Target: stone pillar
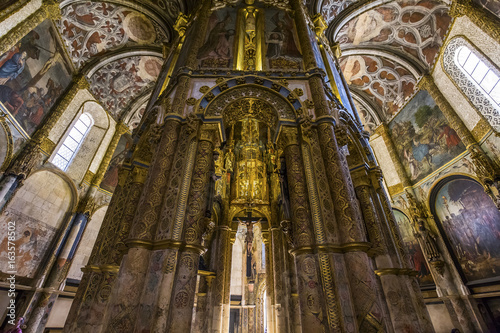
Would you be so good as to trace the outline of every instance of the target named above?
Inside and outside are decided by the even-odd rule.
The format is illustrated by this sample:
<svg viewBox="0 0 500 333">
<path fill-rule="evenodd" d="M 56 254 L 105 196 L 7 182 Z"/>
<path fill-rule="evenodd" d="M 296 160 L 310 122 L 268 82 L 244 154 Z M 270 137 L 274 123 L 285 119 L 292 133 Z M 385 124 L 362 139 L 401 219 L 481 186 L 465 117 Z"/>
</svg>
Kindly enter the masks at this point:
<svg viewBox="0 0 500 333">
<path fill-rule="evenodd" d="M 274 299 L 273 308 L 274 306 L 275 319 L 276 333 L 288 332 L 287 316 L 288 314 L 288 304 L 286 304 L 287 291 L 285 287 L 285 265 L 284 261 L 287 255 L 284 251 L 282 239 L 282 232 L 280 228 L 271 228 L 270 231 L 271 236 L 270 241 L 272 260 L 272 268 Z"/>
<path fill-rule="evenodd" d="M 475 167 L 475 171 L 486 192 L 492 199 L 496 205 L 500 210 L 500 167 L 489 158 L 474 138 L 461 119 L 436 85 L 433 78 L 430 74 L 426 74 L 419 83 L 419 88 L 427 90 L 438 106 L 441 110 L 453 129 L 454 129 L 466 147 L 470 154 L 471 159 Z M 500 36 L 498 25 L 495 24 L 497 36 Z"/>
<path fill-rule="evenodd" d="M 408 276 L 414 273 L 406 261 L 398 230 L 389 227 L 387 223 L 393 211 L 377 210 L 377 194 L 373 187 L 369 185 L 370 181 L 366 173 L 364 178 L 356 188 L 356 193 L 361 205 L 365 222 L 367 226 L 369 238 L 373 245 L 373 254 L 377 268 L 376 272 L 379 277 L 381 287 L 387 300 L 386 304 L 392 321 L 392 326 L 395 332 L 410 330 L 414 332 L 434 332 L 433 328 L 424 305 L 416 299 L 421 297 L 418 285 L 415 284 L 416 292 L 408 282 Z"/>
<path fill-rule="evenodd" d="M 79 90 L 88 89 L 89 85 L 84 76 L 79 75 L 74 77 L 71 86 L 60 102 L 58 103 L 44 122 L 40 129 L 35 132 L 32 138 L 4 173 L 4 178 L 1 182 L 6 186 L 10 184 L 8 191 L 4 191 L 7 197 L 0 198 L 0 204 L 4 204 L 0 208 L 0 212 L 4 210 L 17 191 L 22 185 L 24 181 L 31 173 L 41 163 L 42 159 L 41 149 L 43 142 L 48 136 L 50 132 L 67 108 Z"/>
<path fill-rule="evenodd" d="M 293 128 L 288 128 L 283 130 L 281 134 L 285 144 L 284 152 L 286 159 L 287 180 L 289 187 L 290 202 L 291 210 L 293 242 L 294 246 L 293 254 L 295 258 L 297 269 L 298 290 L 300 311 L 302 327 L 306 328 L 312 332 L 330 332 L 330 328 L 326 321 L 319 319 L 321 315 L 323 318 L 328 316 L 325 301 L 325 297 L 322 291 L 319 271 L 320 271 L 319 263 L 316 257 L 313 253 L 314 237 L 309 204 L 308 195 L 301 150 L 298 141 L 297 130 Z"/>
<path fill-rule="evenodd" d="M 118 266 L 109 274 L 109 270 L 105 273 L 99 269 L 99 264 L 105 263 L 101 255 L 103 251 L 109 254 L 112 238 L 118 223 L 116 223 L 120 216 L 127 198 L 126 193 L 130 182 L 125 181 L 129 178 L 130 170 L 127 168 L 122 168 L 119 173 L 119 181 L 115 190 L 90 257 L 88 266 L 84 269 L 84 273 L 68 316 L 64 329 L 65 332 L 85 332 L 78 329 L 85 320 L 93 301 L 97 302 L 96 289 L 103 278 L 105 274 L 113 276 L 113 272 L 118 270 Z M 92 269 L 91 264 L 97 266 Z"/>
<path fill-rule="evenodd" d="M 230 285 L 230 278 L 232 259 L 232 248 L 235 240 L 231 238 L 232 230 L 227 226 L 217 226 L 215 231 L 216 233 L 215 244 L 215 266 L 216 276 L 212 287 L 213 292 L 213 296 L 211 304 L 212 308 L 210 332 L 222 332 L 223 328 L 223 310 L 225 303 L 225 299 L 226 289 L 229 289 Z M 229 275 L 229 281 L 226 280 Z"/>
<path fill-rule="evenodd" d="M 65 332 L 100 332 L 110 318 L 107 314 L 107 304 L 112 291 L 123 255 L 126 251 L 125 241 L 129 234 L 130 227 L 146 180 L 148 169 L 141 165 L 150 165 L 154 146 L 150 140 L 154 131 L 154 126 L 150 125 L 140 130 L 141 137 L 132 156 L 132 164 L 125 163 L 119 175 L 120 179 L 103 222 L 101 229 L 84 274 L 81 284 L 74 301 L 65 328 Z M 132 255 L 137 256 L 140 251 L 133 251 Z"/>
<path fill-rule="evenodd" d="M 348 141 L 346 130 L 340 126 L 335 127 L 331 122 L 324 122 L 318 125 L 318 134 L 329 186 L 333 201 L 335 202 L 334 211 L 339 230 L 339 238 L 342 244 L 342 250 L 347 274 L 351 288 L 351 297 L 356 315 L 358 328 L 360 332 L 370 329 L 369 327 L 377 327 L 388 331 L 392 330 L 389 315 L 385 310 L 386 308 L 382 299 L 382 291 L 378 285 L 372 261 L 367 254 L 369 247 L 366 238 L 366 233 L 359 205 L 355 195 L 352 181 L 346 159 L 338 147 L 347 145 Z M 323 84 L 319 78 L 315 78 L 310 82 L 314 92 L 313 96 L 315 104 L 321 105 L 316 110 L 316 117 L 330 116 L 329 108 L 321 89 Z"/>
<path fill-rule="evenodd" d="M 452 2 L 451 7 L 449 13 L 450 16 L 455 17 L 467 16 L 472 22 L 485 32 L 492 38 L 498 42 L 500 42 L 500 31 L 498 28 L 498 18 L 492 13 L 483 7 L 478 5 L 470 0 L 456 0 Z"/>
<path fill-rule="evenodd" d="M 267 329 L 268 333 L 275 333 L 275 321 L 274 306 L 275 302 L 274 281 L 274 266 L 272 256 L 271 241 L 271 237 L 268 231 L 262 233 L 263 237 L 263 241 L 265 246 L 265 263 L 266 271 L 267 303 L 267 309 L 266 307 L 267 315 Z"/>
<path fill-rule="evenodd" d="M 213 160 L 215 132 L 209 125 L 205 125 L 201 130 L 189 193 L 188 197 L 187 206 L 184 222 L 180 229 L 183 235 L 183 240 L 187 243 L 179 252 L 175 277 L 172 290 L 171 305 L 169 308 L 169 332 L 191 332 L 193 308 L 195 296 L 196 282 L 200 255 L 204 249 L 201 247 L 202 241 L 202 236 L 205 232 L 210 222 L 210 211 L 207 206 L 209 201 L 209 186 Z"/>
<path fill-rule="evenodd" d="M 58 2 L 54 0 L 43 0 L 41 7 L 32 14 L 25 20 L 17 25 L 6 34 L 0 38 L 0 54 L 4 53 L 10 49 L 32 30 L 45 20 L 48 19 L 56 20 L 60 19 L 61 15 Z"/>
</svg>

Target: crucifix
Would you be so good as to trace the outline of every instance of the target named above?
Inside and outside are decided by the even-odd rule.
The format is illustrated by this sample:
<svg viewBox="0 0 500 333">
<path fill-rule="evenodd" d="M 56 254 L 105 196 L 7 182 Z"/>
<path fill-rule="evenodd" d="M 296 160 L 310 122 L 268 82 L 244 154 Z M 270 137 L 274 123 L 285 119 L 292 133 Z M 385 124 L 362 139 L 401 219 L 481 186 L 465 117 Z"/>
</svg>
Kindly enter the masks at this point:
<svg viewBox="0 0 500 333">
<path fill-rule="evenodd" d="M 248 279 L 253 281 L 256 275 L 255 268 L 255 263 L 252 262 L 252 246 L 254 237 L 253 232 L 253 225 L 261 222 L 264 218 L 258 218 L 252 217 L 252 213 L 251 211 L 247 213 L 247 217 L 236 218 L 238 222 L 246 227 L 247 231 L 245 239 L 247 254 L 246 259 L 247 257 L 246 267 L 247 267 L 246 271 L 246 275 Z"/>
</svg>

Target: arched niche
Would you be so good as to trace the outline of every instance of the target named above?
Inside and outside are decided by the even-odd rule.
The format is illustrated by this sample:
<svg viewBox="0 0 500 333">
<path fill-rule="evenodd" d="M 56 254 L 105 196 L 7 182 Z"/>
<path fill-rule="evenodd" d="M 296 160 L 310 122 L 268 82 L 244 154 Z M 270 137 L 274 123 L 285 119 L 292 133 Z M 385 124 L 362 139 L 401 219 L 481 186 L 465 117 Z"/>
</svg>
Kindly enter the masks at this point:
<svg viewBox="0 0 500 333">
<path fill-rule="evenodd" d="M 279 133 L 280 126 L 287 123 L 293 125 L 296 121 L 297 111 L 304 107 L 296 94 L 285 86 L 270 80 L 252 76 L 246 76 L 244 77 L 234 78 L 221 82 L 207 91 L 197 104 L 197 112 L 203 113 L 203 117 L 206 121 L 219 122 L 222 129 L 227 125 L 228 120 L 235 116 L 229 115 L 237 109 L 229 107 L 241 100 L 251 99 L 260 101 L 267 109 L 261 114 L 266 116 L 263 118 L 275 121 L 276 133 Z"/>
<path fill-rule="evenodd" d="M 7 234 L 9 225 L 15 225 L 16 263 L 17 275 L 29 278 L 34 278 L 38 269 L 43 268 L 43 261 L 46 254 L 65 221 L 70 218 L 75 205 L 77 195 L 76 188 L 68 178 L 45 168 L 32 174 L 25 182 L 24 186 L 20 188 L 5 211 L 0 217 L 0 240 L 0 254 L 7 258 Z M 9 271 L 7 260 L 2 260 L 0 264 L 0 271 L 5 272 Z"/>
<path fill-rule="evenodd" d="M 483 187 L 474 179 L 461 175 L 454 175 L 443 179 L 434 186 L 430 196 L 430 205 L 431 211 L 436 220 L 438 227 L 455 262 L 465 282 L 470 283 L 488 282 L 500 280 L 500 213 L 491 199 L 484 191 Z"/>
<path fill-rule="evenodd" d="M 434 287 L 434 282 L 430 270 L 421 247 L 415 236 L 416 231 L 411 221 L 407 215 L 400 210 L 396 209 L 393 209 L 394 215 L 402 238 L 403 244 L 407 251 L 412 265 L 417 273 L 417 278 L 421 287 Z"/>
<path fill-rule="evenodd" d="M 87 223 L 87 225 L 84 232 L 77 250 L 75 254 L 68 274 L 66 279 L 78 281 L 82 279 L 83 273 L 81 270 L 87 263 L 91 254 L 91 252 L 95 243 L 106 212 L 109 206 L 103 206 L 95 211 Z"/>
</svg>

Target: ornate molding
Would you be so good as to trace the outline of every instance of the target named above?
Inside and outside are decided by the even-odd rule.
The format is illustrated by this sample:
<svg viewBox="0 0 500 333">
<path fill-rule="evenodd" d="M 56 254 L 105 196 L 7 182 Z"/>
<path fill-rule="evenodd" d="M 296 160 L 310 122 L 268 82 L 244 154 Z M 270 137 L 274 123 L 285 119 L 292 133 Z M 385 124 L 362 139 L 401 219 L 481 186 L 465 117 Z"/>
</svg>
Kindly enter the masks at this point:
<svg viewBox="0 0 500 333">
<path fill-rule="evenodd" d="M 443 53 L 442 64 L 444 71 L 457 88 L 463 95 L 473 106 L 489 123 L 497 132 L 500 131 L 500 114 L 490 100 L 486 97 L 484 92 L 478 87 L 471 80 L 457 65 L 455 61 L 456 53 L 460 47 L 465 46 L 472 50 L 484 63 L 491 65 L 489 66 L 498 76 L 500 73 L 491 63 L 488 58 L 482 55 L 477 48 L 464 38 L 462 37 L 454 37 L 447 45 Z"/>
<path fill-rule="evenodd" d="M 490 37 L 494 39 L 498 42 L 500 42 L 500 27 L 498 23 L 498 19 L 492 14 L 488 11 L 478 5 L 474 3 L 470 0 L 454 0 L 451 5 L 449 13 L 450 16 L 455 17 L 467 16 L 470 20 L 482 30 L 486 32 Z"/>
<path fill-rule="evenodd" d="M 0 54 L 4 53 L 14 46 L 15 44 L 32 30 L 46 19 L 50 19 L 55 20 L 60 19 L 61 16 L 58 2 L 54 0 L 44 0 L 41 7 L 31 15 L 25 20 L 17 25 L 1 38 L 0 39 Z"/>
</svg>

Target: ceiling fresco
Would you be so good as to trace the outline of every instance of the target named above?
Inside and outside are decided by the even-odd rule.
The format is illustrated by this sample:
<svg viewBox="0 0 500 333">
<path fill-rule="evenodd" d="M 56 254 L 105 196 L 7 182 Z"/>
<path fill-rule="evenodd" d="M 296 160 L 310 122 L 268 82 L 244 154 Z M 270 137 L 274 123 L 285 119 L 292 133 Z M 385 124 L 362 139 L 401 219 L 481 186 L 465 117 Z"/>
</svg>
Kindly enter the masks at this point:
<svg viewBox="0 0 500 333">
<path fill-rule="evenodd" d="M 359 0 L 325 0 L 322 5 L 321 8 L 321 13 L 328 24 L 342 11 L 352 4 L 361 1 Z"/>
<path fill-rule="evenodd" d="M 448 14 L 448 5 L 435 1 L 422 1 L 418 2 L 406 1 L 404 2 L 393 2 L 377 7 L 362 14 L 351 20 L 340 30 L 336 40 L 341 44 L 341 48 L 345 49 L 360 46 L 382 46 L 387 50 L 401 51 L 409 54 L 420 61 L 425 67 L 430 68 L 439 52 L 452 18 Z"/>
<path fill-rule="evenodd" d="M 80 68 L 93 57 L 101 55 L 106 52 L 132 45 L 152 45 L 161 46 L 167 39 L 166 35 L 156 22 L 137 11 L 105 2 L 87 2 L 70 5 L 62 9 L 62 18 L 58 23 L 60 31 L 71 58 L 77 68 Z"/>
<path fill-rule="evenodd" d="M 404 67 L 394 62 L 384 58 L 373 56 L 351 56 L 340 58 L 340 66 L 344 74 L 345 79 L 350 86 L 364 92 L 374 102 L 378 105 L 383 112 L 383 117 L 388 120 L 402 107 L 404 103 L 413 93 L 416 83 L 415 77 Z"/>
<path fill-rule="evenodd" d="M 161 70 L 163 59 L 158 57 L 146 56 L 132 56 L 134 57 L 123 58 L 105 65 L 94 73 L 89 80 L 91 87 L 91 91 L 94 95 L 116 120 L 121 118 L 135 98 L 151 88 L 156 80 Z"/>
</svg>

